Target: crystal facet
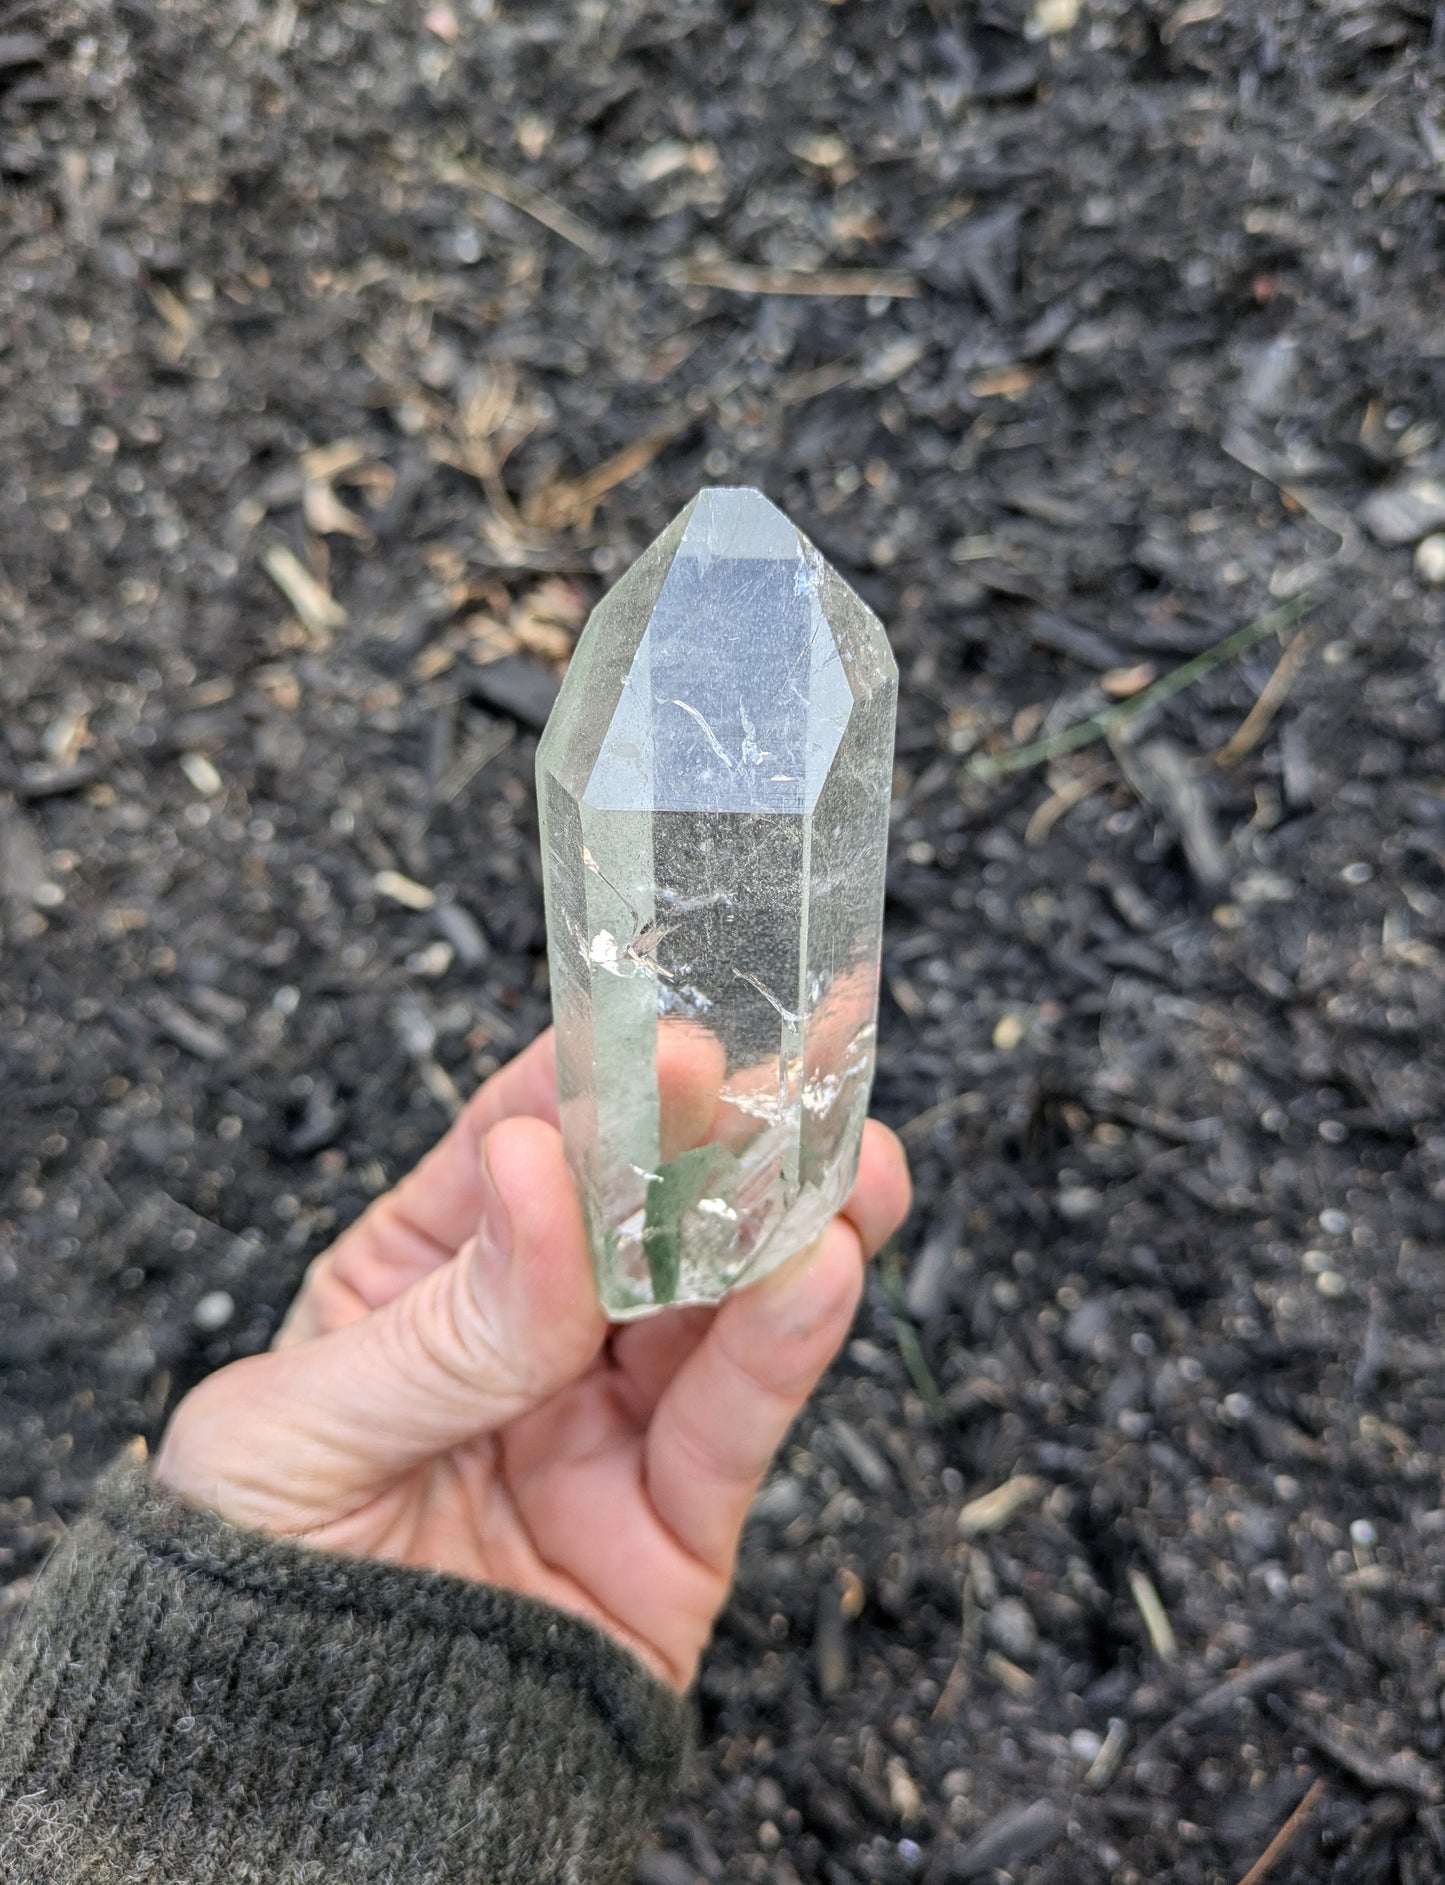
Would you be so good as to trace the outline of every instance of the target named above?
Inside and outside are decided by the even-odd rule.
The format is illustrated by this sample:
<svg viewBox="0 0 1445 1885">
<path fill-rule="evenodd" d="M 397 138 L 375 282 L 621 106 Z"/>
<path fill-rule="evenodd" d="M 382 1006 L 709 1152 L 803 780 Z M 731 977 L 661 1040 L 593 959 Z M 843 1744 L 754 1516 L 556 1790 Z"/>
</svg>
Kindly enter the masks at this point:
<svg viewBox="0 0 1445 1885">
<path fill-rule="evenodd" d="M 818 1236 L 851 1188 L 873 1072 L 879 959 L 897 672 L 881 623 L 777 508 L 752 488 L 703 489 L 600 603 L 587 624 L 539 748 L 537 770 L 564 1143 L 583 1204 L 603 1306 L 619 1320 L 674 1302 L 710 1302 L 777 1265 Z"/>
</svg>

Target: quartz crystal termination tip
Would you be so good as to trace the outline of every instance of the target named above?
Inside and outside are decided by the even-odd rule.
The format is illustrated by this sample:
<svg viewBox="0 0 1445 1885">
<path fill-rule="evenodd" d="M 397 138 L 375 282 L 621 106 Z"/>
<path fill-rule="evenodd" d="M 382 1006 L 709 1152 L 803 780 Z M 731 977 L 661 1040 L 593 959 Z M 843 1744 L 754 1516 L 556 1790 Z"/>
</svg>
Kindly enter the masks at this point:
<svg viewBox="0 0 1445 1885">
<path fill-rule="evenodd" d="M 778 508 L 752 488 L 704 488 L 593 610 L 540 744 L 536 760 L 563 1138 L 584 1211 L 603 1306 L 619 1320 L 676 1302 L 708 1303 L 775 1267 L 819 1235 L 853 1183 L 873 1072 L 897 671 L 881 622 Z"/>
</svg>

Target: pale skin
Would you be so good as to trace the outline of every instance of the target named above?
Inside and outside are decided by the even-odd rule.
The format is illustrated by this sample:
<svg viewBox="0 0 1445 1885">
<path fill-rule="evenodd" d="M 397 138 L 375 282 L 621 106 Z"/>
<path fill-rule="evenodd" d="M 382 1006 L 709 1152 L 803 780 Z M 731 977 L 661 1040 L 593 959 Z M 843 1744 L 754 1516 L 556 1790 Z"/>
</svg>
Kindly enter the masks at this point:
<svg viewBox="0 0 1445 1885">
<path fill-rule="evenodd" d="M 855 1190 L 817 1243 L 774 1275 L 729 1297 L 718 1310 L 680 1309 L 612 1329 L 597 1304 L 577 1199 L 561 1152 L 553 1039 L 549 1032 L 485 1084 L 434 1151 L 313 1263 L 271 1351 L 229 1365 L 204 1381 L 177 1406 L 154 1467 L 160 1482 L 236 1523 L 325 1549 L 443 1572 L 533 1596 L 598 1625 L 678 1692 L 688 1688 L 730 1583 L 740 1533 L 753 1497 L 788 1429 L 846 1337 L 861 1293 L 865 1264 L 904 1219 L 911 1198 L 905 1156 L 895 1136 L 875 1121 L 866 1127 Z"/>
</svg>

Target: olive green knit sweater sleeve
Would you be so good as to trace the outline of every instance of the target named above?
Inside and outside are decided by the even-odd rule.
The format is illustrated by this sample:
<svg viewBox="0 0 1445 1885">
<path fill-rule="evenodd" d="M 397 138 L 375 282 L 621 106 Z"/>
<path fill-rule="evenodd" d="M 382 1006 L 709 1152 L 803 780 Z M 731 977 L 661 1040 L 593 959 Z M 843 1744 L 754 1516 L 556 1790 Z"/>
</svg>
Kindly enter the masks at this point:
<svg viewBox="0 0 1445 1885">
<path fill-rule="evenodd" d="M 132 1458 L 111 1468 L 88 1512 L 61 1543 L 37 1585 L 0 1673 L 0 1878 L 7 1885 L 462 1885 L 579 1885 L 628 1880 L 640 1841 L 678 1775 L 688 1741 L 686 1707 L 596 1630 L 538 1603 L 448 1577 L 323 1554 L 240 1530 L 161 1491 Z"/>
</svg>

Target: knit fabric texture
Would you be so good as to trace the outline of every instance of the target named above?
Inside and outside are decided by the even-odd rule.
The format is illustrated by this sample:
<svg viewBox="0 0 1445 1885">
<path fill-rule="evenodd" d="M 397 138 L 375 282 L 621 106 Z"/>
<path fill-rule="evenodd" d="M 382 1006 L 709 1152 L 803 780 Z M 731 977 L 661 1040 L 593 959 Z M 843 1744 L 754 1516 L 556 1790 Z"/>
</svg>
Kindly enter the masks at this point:
<svg viewBox="0 0 1445 1885">
<path fill-rule="evenodd" d="M 88 1512 L 61 1543 L 39 1580 L 0 1673 L 0 1878 L 7 1885 L 471 1885 L 602 1885 L 629 1879 L 642 1838 L 680 1773 L 689 1745 L 689 1710 L 630 1656 L 588 1625 L 531 1600 L 447 1576 L 325 1554 L 242 1530 L 161 1490 L 129 1455 L 108 1471 Z"/>
</svg>

